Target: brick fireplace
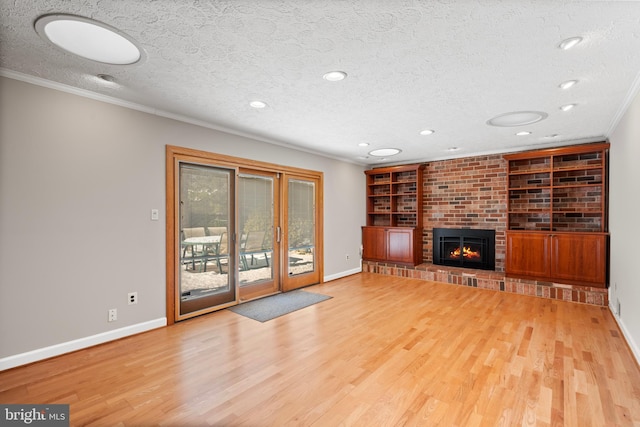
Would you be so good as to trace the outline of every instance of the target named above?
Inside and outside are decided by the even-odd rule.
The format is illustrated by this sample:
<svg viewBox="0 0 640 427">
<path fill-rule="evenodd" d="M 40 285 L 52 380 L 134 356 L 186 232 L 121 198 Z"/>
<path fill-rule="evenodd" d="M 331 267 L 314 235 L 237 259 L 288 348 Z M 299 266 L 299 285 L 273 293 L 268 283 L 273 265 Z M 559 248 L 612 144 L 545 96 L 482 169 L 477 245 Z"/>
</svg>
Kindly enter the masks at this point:
<svg viewBox="0 0 640 427">
<path fill-rule="evenodd" d="M 507 224 L 507 198 L 506 188 L 507 162 L 499 155 L 492 155 L 448 160 L 428 163 L 424 171 L 423 222 L 424 226 L 423 241 L 423 260 L 427 263 L 433 263 L 432 229 L 436 228 L 473 229 L 486 229 L 495 230 L 495 271 L 504 273 L 505 245 L 505 232 Z"/>
<path fill-rule="evenodd" d="M 423 205 L 423 264 L 415 267 L 404 267 L 386 263 L 363 262 L 363 271 L 429 280 L 547 298 L 586 303 L 604 306 L 608 304 L 608 295 L 605 289 L 504 277 L 507 219 L 507 194 L 506 189 L 507 163 L 500 154 L 430 162 L 424 168 Z M 495 271 L 474 270 L 433 264 L 433 228 L 478 229 L 495 230 Z"/>
</svg>

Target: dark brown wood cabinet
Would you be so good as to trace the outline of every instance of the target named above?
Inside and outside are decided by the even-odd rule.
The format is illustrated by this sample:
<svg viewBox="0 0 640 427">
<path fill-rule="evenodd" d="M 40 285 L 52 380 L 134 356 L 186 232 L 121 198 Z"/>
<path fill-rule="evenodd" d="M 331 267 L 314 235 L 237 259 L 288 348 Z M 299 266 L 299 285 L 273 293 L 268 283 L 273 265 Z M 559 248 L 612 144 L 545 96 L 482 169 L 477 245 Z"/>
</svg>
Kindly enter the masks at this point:
<svg viewBox="0 0 640 427">
<path fill-rule="evenodd" d="M 363 250 L 363 259 L 373 261 L 390 262 L 399 264 L 416 265 L 422 263 L 421 242 L 421 229 L 410 227 L 396 227 L 362 226 Z"/>
<path fill-rule="evenodd" d="M 422 263 L 422 207 L 423 175 L 424 165 L 406 165 L 390 167 L 379 168 L 366 171 L 367 199 L 367 225 L 362 228 L 363 254 L 363 259 L 374 261 L 383 261 L 401 264 L 414 265 Z"/>
<path fill-rule="evenodd" d="M 506 248 L 505 271 L 507 275 L 589 286 L 606 287 L 608 235 L 607 231 L 606 176 L 608 142 L 512 154 L 504 156 L 508 163 L 508 229 L 506 233 Z"/>
<path fill-rule="evenodd" d="M 565 283 L 601 287 L 606 284 L 606 266 L 608 237 L 607 233 L 563 233 L 559 232 L 549 233 L 509 231 L 507 235 L 506 244 L 506 258 L 507 274 L 537 280 L 557 280 Z"/>
</svg>

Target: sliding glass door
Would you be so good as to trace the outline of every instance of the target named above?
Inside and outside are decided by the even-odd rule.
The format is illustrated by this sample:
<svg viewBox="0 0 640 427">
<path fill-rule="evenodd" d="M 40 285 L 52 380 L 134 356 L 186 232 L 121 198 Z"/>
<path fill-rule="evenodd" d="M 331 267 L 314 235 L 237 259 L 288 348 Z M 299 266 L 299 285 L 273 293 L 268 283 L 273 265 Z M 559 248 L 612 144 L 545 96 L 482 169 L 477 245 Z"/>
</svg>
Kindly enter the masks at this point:
<svg viewBox="0 0 640 427">
<path fill-rule="evenodd" d="M 238 177 L 238 230 L 240 238 L 239 255 L 239 282 L 240 300 L 244 301 L 271 294 L 279 291 L 280 262 L 279 251 L 280 230 L 279 223 L 279 211 L 277 203 L 279 196 L 278 174 L 274 173 L 254 171 L 242 169 Z"/>
<path fill-rule="evenodd" d="M 172 323 L 257 298 L 322 282 L 322 173 L 243 159 L 167 145 L 167 306 L 167 321 Z"/>
<path fill-rule="evenodd" d="M 288 174 L 285 179 L 285 197 L 287 205 L 285 213 L 285 240 L 287 249 L 286 276 L 283 280 L 283 290 L 291 290 L 319 282 L 321 277 L 317 259 L 318 245 L 321 241 L 318 223 L 318 203 L 321 199 L 318 190 L 318 180 L 305 177 L 298 177 Z"/>
<path fill-rule="evenodd" d="M 179 257 L 179 312 L 181 316 L 212 307 L 230 303 L 237 299 L 234 284 L 235 257 L 231 256 L 234 252 L 234 197 L 234 171 L 210 166 L 185 163 L 179 163 L 179 238 L 180 242 Z"/>
</svg>

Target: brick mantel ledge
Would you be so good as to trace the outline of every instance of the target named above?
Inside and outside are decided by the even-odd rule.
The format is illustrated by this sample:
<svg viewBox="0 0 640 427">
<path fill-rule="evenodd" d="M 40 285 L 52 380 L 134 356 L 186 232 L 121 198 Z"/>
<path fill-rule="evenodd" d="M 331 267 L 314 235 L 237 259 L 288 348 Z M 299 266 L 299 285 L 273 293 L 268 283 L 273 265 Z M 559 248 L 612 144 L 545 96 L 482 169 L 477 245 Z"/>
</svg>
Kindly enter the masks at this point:
<svg viewBox="0 0 640 427">
<path fill-rule="evenodd" d="M 408 267 L 395 264 L 363 261 L 362 272 L 367 272 L 426 280 L 512 293 L 593 305 L 600 306 L 608 306 L 608 290 L 604 288 L 590 287 L 506 277 L 503 273 L 492 271 L 459 268 L 436 265 L 428 263 L 421 264 L 415 267 Z"/>
</svg>

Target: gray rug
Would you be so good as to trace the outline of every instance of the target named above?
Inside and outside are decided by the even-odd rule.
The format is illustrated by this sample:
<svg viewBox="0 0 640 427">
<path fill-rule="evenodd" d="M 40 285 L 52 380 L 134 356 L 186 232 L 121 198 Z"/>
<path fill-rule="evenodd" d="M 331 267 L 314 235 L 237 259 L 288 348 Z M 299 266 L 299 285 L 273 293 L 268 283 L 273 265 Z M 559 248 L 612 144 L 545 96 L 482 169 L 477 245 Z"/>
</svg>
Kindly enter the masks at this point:
<svg viewBox="0 0 640 427">
<path fill-rule="evenodd" d="M 300 290 L 296 290 L 259 299 L 228 308 L 234 312 L 241 315 L 261 322 L 265 322 L 281 316 L 298 310 L 328 299 L 332 298 L 331 296 L 323 295 Z"/>
</svg>

